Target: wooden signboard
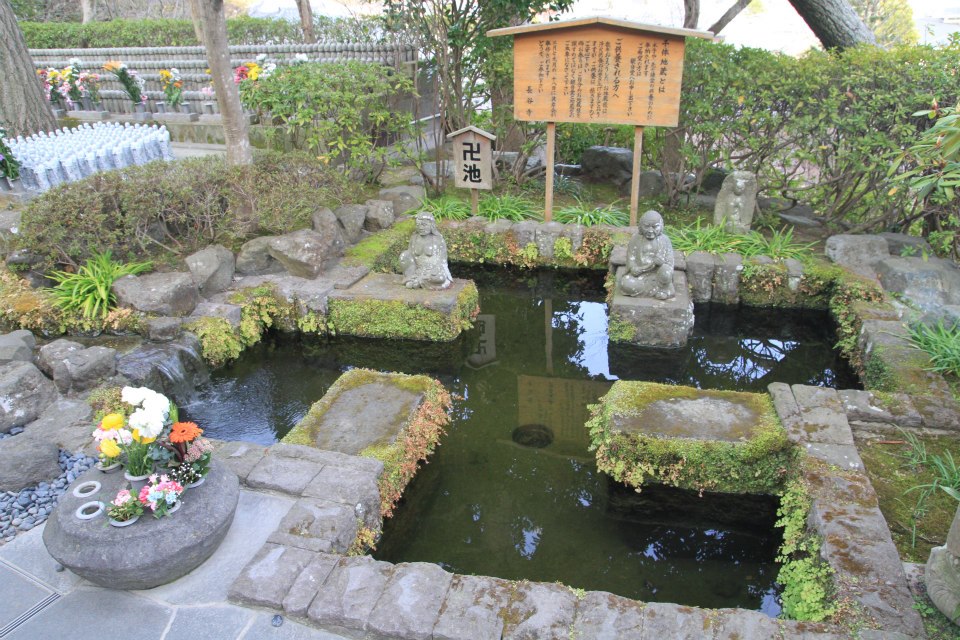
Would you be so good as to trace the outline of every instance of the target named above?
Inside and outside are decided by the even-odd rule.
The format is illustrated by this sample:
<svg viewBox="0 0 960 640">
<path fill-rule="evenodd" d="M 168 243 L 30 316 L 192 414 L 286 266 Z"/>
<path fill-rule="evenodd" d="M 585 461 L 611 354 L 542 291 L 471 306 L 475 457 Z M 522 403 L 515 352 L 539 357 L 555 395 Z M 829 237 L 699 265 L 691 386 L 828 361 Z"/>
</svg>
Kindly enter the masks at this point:
<svg viewBox="0 0 960 640">
<path fill-rule="evenodd" d="M 496 136 L 473 126 L 469 126 L 447 135 L 447 139 L 451 141 L 453 149 L 454 181 L 456 187 L 470 189 L 473 214 L 477 216 L 478 210 L 477 189 L 491 190 L 493 186 L 492 163 L 492 142 L 496 140 Z"/>
<path fill-rule="evenodd" d="M 555 122 L 610 124 L 633 124 L 635 128 L 630 224 L 636 226 L 639 195 L 639 161 L 644 126 L 677 126 L 686 37 L 714 38 L 710 32 L 654 26 L 607 18 L 596 17 L 491 30 L 487 36 L 514 35 L 514 116 L 519 121 L 547 121 L 547 156 L 545 220 L 550 221 L 552 216 L 555 138 Z"/>
<path fill-rule="evenodd" d="M 679 36 L 591 25 L 558 31 L 536 32 L 516 35 L 514 45 L 515 64 L 514 71 L 515 119 L 523 121 L 541 121 L 609 124 L 631 124 L 639 126 L 677 126 L 684 57 L 685 39 Z"/>
</svg>

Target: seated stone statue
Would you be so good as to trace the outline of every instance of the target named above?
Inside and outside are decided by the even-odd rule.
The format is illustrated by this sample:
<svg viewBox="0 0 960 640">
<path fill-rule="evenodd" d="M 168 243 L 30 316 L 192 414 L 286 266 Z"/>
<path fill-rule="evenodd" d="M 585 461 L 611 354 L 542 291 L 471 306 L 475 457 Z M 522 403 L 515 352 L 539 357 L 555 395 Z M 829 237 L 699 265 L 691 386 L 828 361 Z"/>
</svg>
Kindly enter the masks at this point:
<svg viewBox="0 0 960 640">
<path fill-rule="evenodd" d="M 408 249 L 400 254 L 400 265 L 403 272 L 405 286 L 409 288 L 420 288 L 434 290 L 446 289 L 453 283 L 448 265 L 446 244 L 438 230 L 433 215 L 427 212 L 421 212 L 415 218 L 416 230 L 409 242 Z"/>
<path fill-rule="evenodd" d="M 672 299 L 676 294 L 673 278 L 674 266 L 674 257 L 672 244 L 669 238 L 663 234 L 663 220 L 658 212 L 651 210 L 643 214 L 639 222 L 639 233 L 632 238 L 627 247 L 627 263 L 618 283 L 619 291 L 624 295 L 634 297 L 653 297 L 660 300 Z"/>
</svg>

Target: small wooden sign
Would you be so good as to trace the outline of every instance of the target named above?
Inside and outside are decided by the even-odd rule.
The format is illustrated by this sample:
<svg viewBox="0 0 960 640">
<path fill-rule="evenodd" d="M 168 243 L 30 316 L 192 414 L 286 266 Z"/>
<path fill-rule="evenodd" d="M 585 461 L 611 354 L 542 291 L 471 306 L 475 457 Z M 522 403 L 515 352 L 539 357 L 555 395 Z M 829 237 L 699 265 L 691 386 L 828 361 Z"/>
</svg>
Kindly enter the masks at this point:
<svg viewBox="0 0 960 640">
<path fill-rule="evenodd" d="M 491 190 L 493 186 L 492 163 L 492 142 L 496 140 L 496 136 L 475 127 L 469 126 L 447 135 L 447 139 L 452 141 L 453 147 L 454 180 L 455 186 L 461 188 Z"/>
</svg>

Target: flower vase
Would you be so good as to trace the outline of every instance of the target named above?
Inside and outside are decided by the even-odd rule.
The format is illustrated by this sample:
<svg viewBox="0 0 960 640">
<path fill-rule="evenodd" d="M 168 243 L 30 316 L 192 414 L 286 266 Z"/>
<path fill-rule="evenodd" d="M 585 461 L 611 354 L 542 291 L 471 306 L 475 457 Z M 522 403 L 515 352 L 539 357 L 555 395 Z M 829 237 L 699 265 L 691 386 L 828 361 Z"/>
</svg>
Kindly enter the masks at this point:
<svg viewBox="0 0 960 640">
<path fill-rule="evenodd" d="M 184 489 L 193 489 L 198 487 L 203 484 L 205 480 L 205 476 L 201 476 L 200 479 L 194 482 L 184 485 Z"/>
<path fill-rule="evenodd" d="M 134 112 L 138 114 L 141 114 L 146 113 L 146 106 L 143 102 L 134 104 Z"/>
<path fill-rule="evenodd" d="M 166 515 L 171 515 L 177 511 L 179 510 L 182 505 L 182 501 L 178 499 L 171 508 L 170 508 L 166 511 Z"/>
<path fill-rule="evenodd" d="M 99 461 L 94 465 L 98 470 L 105 474 L 110 474 L 119 471 L 121 467 L 121 461 L 116 461 L 108 465 L 104 465 Z"/>
<path fill-rule="evenodd" d="M 131 495 L 138 496 L 142 488 L 148 484 L 150 473 L 144 475 L 136 476 L 131 475 L 128 471 L 125 470 L 124 475 L 125 479 L 131 484 Z"/>
<path fill-rule="evenodd" d="M 210 115 L 215 115 L 214 102 L 203 102 L 203 110 L 205 114 Z"/>
<path fill-rule="evenodd" d="M 166 113 L 166 102 L 162 101 L 157 101 L 155 104 L 157 112 L 161 114 Z"/>
<path fill-rule="evenodd" d="M 93 102 L 89 95 L 85 95 L 81 97 L 82 109 L 86 111 L 93 111 Z"/>
<path fill-rule="evenodd" d="M 119 521 L 109 517 L 109 525 L 120 528 L 129 526 L 137 522 L 140 516 L 138 515 L 124 521 Z"/>
<path fill-rule="evenodd" d="M 187 103 L 182 103 L 180 106 L 180 112 L 185 114 L 189 114 L 193 112 L 192 111 L 191 106 Z"/>
</svg>

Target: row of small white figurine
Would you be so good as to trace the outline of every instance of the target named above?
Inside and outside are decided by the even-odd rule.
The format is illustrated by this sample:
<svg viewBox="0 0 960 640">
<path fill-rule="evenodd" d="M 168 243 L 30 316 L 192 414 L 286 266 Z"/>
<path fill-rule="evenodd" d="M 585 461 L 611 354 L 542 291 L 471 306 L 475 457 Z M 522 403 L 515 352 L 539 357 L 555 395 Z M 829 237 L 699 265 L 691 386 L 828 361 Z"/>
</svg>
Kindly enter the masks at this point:
<svg viewBox="0 0 960 640">
<path fill-rule="evenodd" d="M 24 137 L 4 140 L 20 166 L 21 181 L 24 188 L 41 192 L 59 184 L 79 180 L 96 172 L 143 164 L 155 160 L 173 160 L 169 131 L 164 126 L 123 123 L 85 123 L 79 127 L 59 129 L 49 133 L 43 132 Z"/>
</svg>

